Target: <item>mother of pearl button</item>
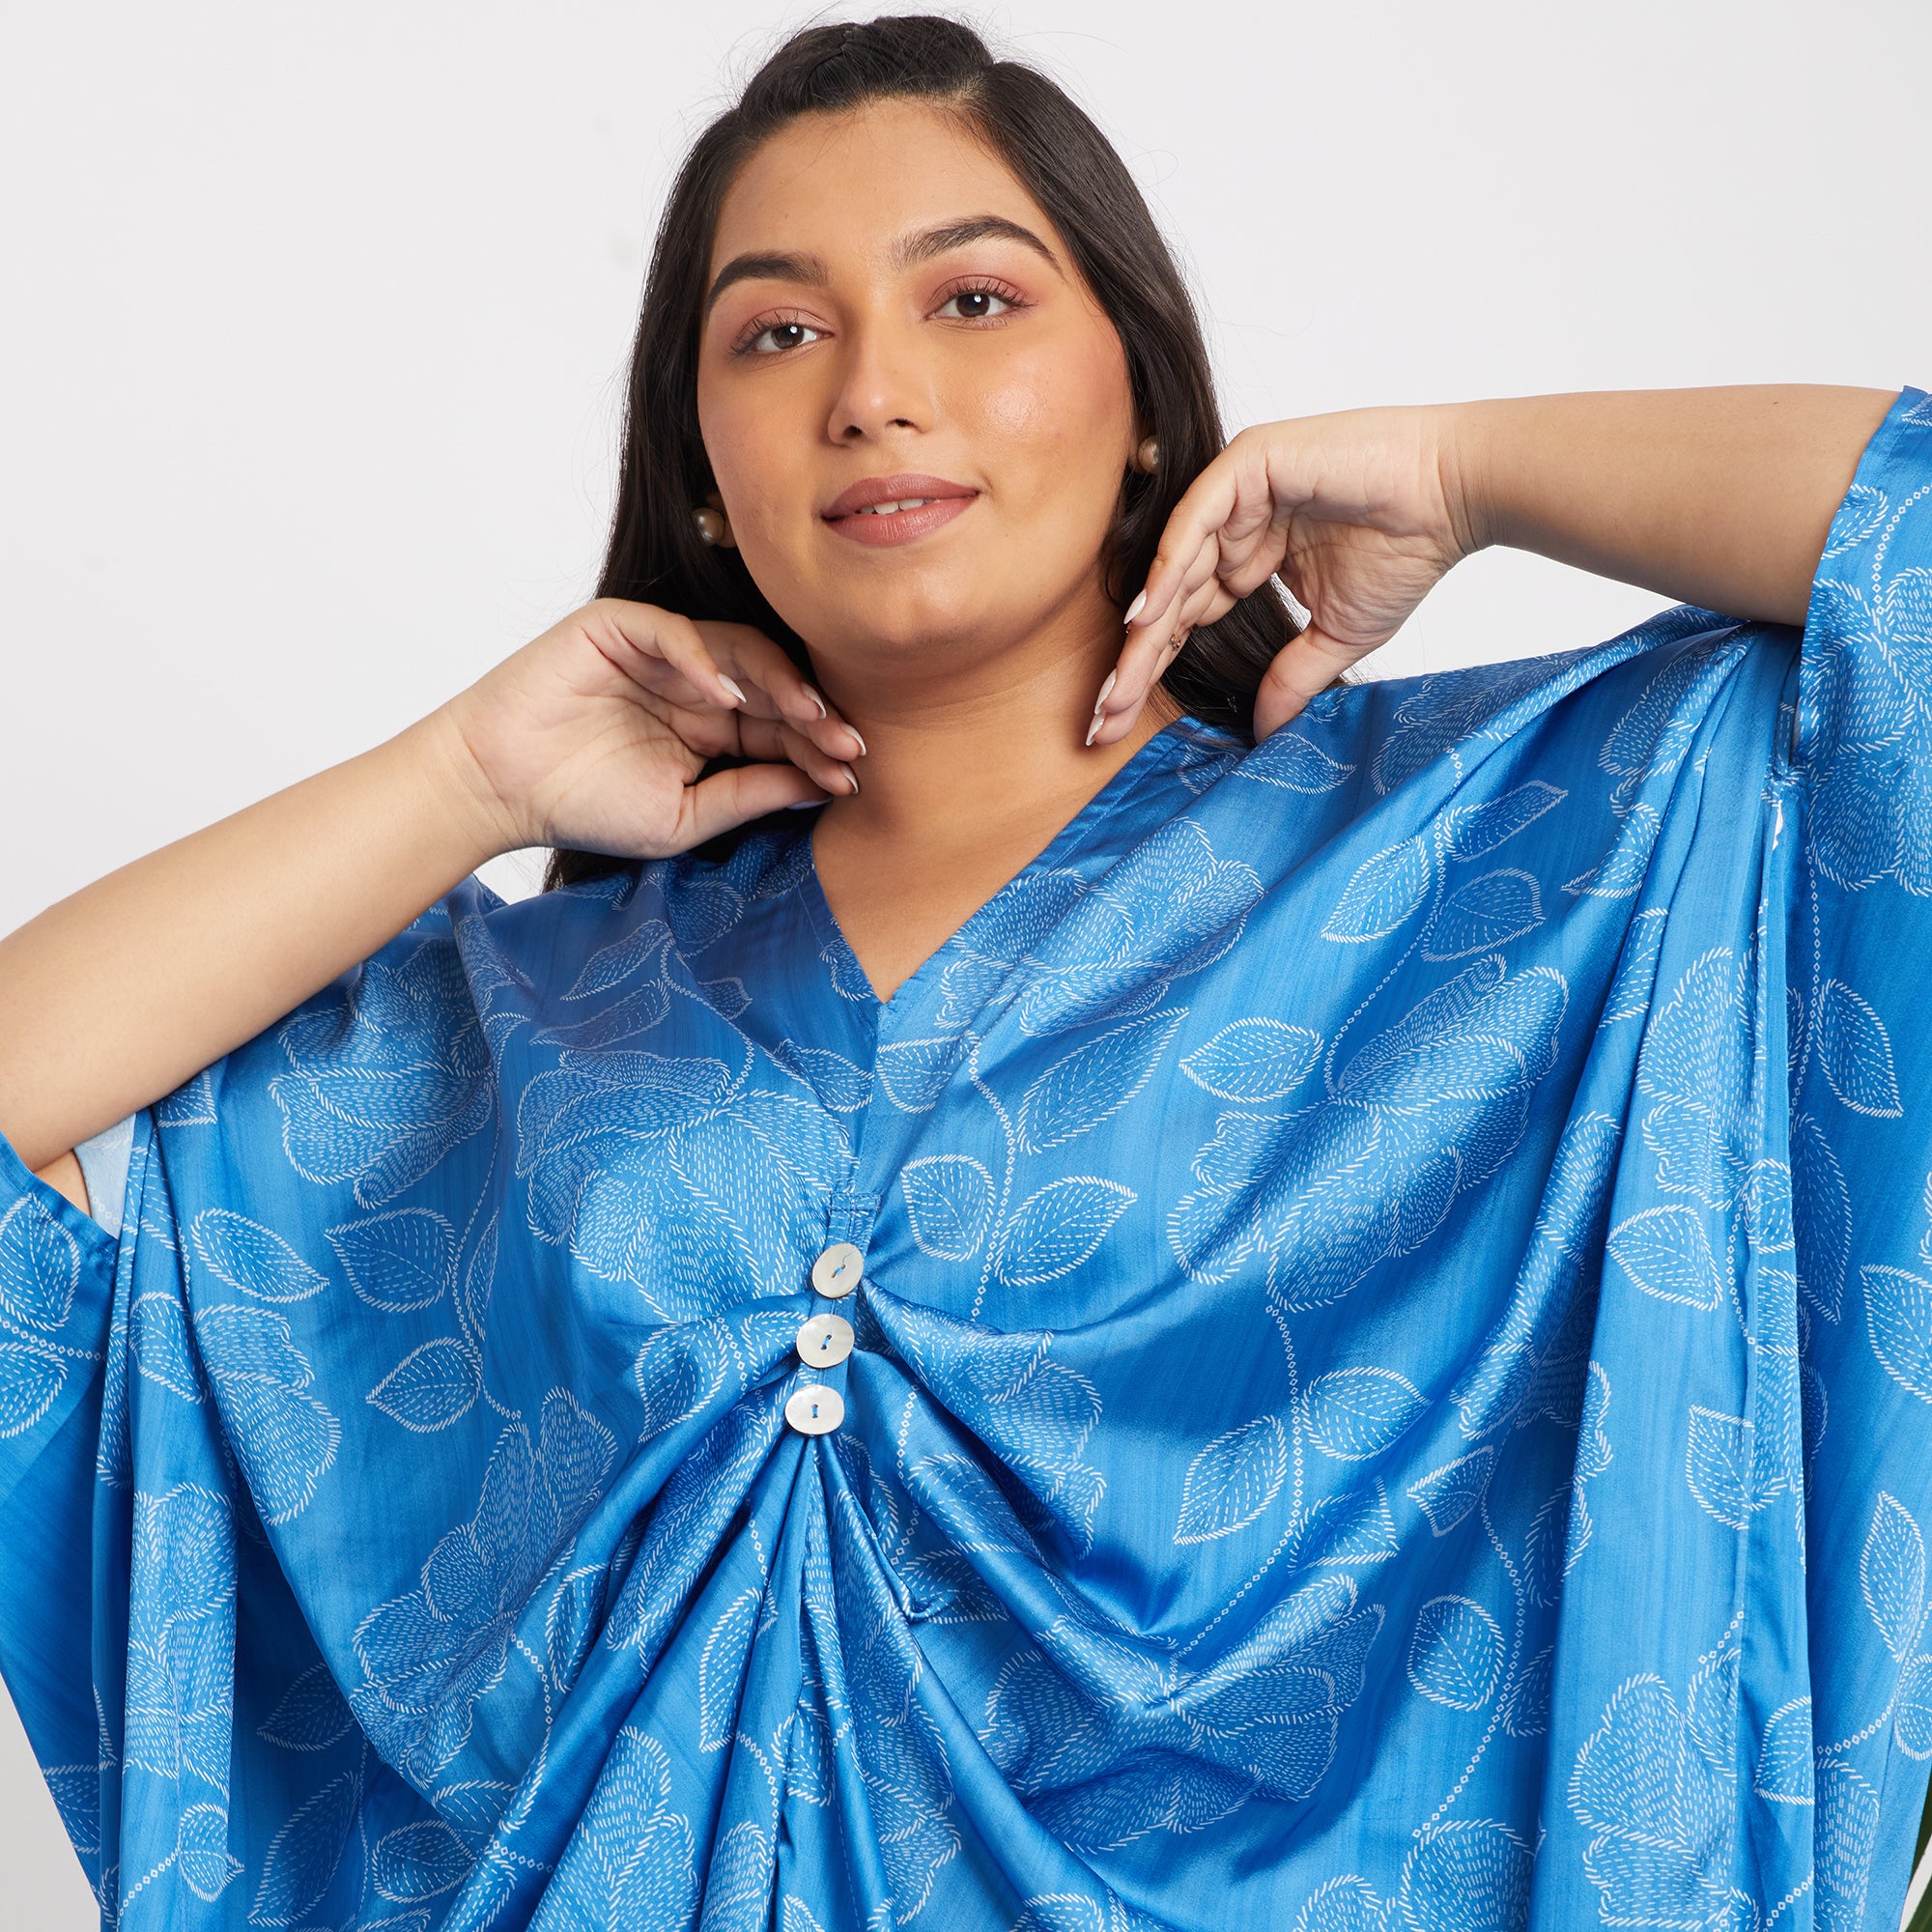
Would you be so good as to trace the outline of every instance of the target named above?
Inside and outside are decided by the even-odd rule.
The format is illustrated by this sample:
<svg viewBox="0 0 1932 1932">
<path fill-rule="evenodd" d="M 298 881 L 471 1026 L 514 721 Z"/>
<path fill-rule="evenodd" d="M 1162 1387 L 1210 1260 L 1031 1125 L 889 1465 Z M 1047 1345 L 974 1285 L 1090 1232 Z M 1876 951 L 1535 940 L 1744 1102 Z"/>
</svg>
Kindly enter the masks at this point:
<svg viewBox="0 0 1932 1932">
<path fill-rule="evenodd" d="M 859 1285 L 863 1273 L 864 1258 L 862 1251 L 852 1243 L 840 1241 L 830 1245 L 818 1256 L 811 1269 L 812 1286 L 820 1295 L 830 1298 L 840 1298 L 851 1293 Z"/>
<path fill-rule="evenodd" d="M 801 1360 L 813 1367 L 830 1367 L 841 1362 L 850 1354 L 855 1340 L 853 1326 L 838 1314 L 827 1312 L 810 1317 L 798 1329 L 795 1348 Z"/>
<path fill-rule="evenodd" d="M 797 1432 L 809 1435 L 820 1435 L 836 1429 L 843 1419 L 844 1406 L 838 1390 L 826 1385 L 811 1385 L 796 1389 L 787 1400 L 784 1409 L 786 1421 Z"/>
</svg>

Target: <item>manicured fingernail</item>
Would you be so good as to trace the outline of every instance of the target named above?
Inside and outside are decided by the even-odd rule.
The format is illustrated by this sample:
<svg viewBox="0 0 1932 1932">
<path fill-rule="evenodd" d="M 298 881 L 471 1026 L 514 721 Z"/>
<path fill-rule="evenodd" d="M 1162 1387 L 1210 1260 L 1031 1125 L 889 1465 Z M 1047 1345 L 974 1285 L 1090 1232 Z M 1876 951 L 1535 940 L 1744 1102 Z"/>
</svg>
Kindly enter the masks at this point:
<svg viewBox="0 0 1932 1932">
<path fill-rule="evenodd" d="M 1123 618 L 1123 625 L 1130 625 L 1146 605 L 1147 595 L 1144 588 L 1132 601 L 1126 610 Z"/>
<path fill-rule="evenodd" d="M 1098 716 L 1103 708 L 1107 697 L 1116 685 L 1118 672 L 1110 671 L 1099 689 L 1094 709 L 1094 715 Z"/>
<path fill-rule="evenodd" d="M 826 718 L 829 714 L 827 705 L 821 695 L 808 684 L 803 686 L 804 694 L 816 705 L 820 719 Z"/>
<path fill-rule="evenodd" d="M 861 755 L 867 755 L 867 749 L 864 739 L 857 729 L 848 724 L 846 727 L 854 739 L 858 742 Z"/>
<path fill-rule="evenodd" d="M 851 794 L 856 795 L 860 790 L 860 781 L 855 772 L 848 766 L 842 766 L 850 786 Z"/>
<path fill-rule="evenodd" d="M 735 703 L 742 705 L 746 702 L 745 693 L 734 681 L 721 673 L 719 680 L 720 684 L 730 696 Z"/>
<path fill-rule="evenodd" d="M 1088 748 L 1093 745 L 1095 736 L 1102 727 L 1105 721 L 1101 715 L 1096 712 L 1093 718 L 1085 738 L 1085 744 Z"/>
</svg>

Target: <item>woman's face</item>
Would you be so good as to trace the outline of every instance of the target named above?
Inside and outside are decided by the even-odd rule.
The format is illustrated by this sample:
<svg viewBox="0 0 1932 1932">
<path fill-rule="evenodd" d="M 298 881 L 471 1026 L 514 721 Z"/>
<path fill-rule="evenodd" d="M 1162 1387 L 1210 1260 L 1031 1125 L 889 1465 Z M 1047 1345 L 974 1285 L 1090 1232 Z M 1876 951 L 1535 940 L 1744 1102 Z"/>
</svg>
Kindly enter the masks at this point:
<svg viewBox="0 0 1932 1932">
<path fill-rule="evenodd" d="M 1047 650 L 1118 635 L 1118 614 L 1104 593 L 1098 562 L 1137 435 L 1124 355 L 1117 333 L 1080 277 L 1062 236 L 1003 162 L 953 116 L 916 104 L 893 102 L 796 121 L 754 153 L 725 195 L 713 249 L 699 357 L 698 418 L 733 538 L 759 588 L 835 680 L 904 668 L 929 680 L 941 646 L 949 668 L 970 670 L 1032 642 Z M 876 512 L 866 506 L 921 499 L 926 506 Z"/>
</svg>

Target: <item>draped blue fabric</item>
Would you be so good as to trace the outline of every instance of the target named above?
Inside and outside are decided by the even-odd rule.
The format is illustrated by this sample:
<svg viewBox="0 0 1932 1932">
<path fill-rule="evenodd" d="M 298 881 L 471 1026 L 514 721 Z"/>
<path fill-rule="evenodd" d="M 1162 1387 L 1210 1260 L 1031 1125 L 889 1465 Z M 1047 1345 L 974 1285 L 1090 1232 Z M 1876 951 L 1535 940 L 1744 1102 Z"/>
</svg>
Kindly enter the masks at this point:
<svg viewBox="0 0 1932 1932">
<path fill-rule="evenodd" d="M 689 857 L 513 904 L 469 879 L 370 959 L 135 1119 L 119 1239 L 0 1151 L 0 1662 L 109 1924 L 152 1926 L 1100 1932 L 1273 1926 L 1307 1932 L 1896 1925 L 1932 1749 L 1925 1548 L 1932 1493 L 1932 402 L 1907 389 L 1861 459 L 1800 633 L 1680 608 L 1595 650 L 1334 691 L 1256 750 L 1186 721 L 1162 732 L 891 999 L 876 1000 L 828 911 L 798 816 L 714 862 Z M 836 1307 L 858 1343 L 835 1368 L 800 1362 L 800 1322 Z M 811 1288 L 813 1260 L 841 1240 L 864 1250 L 864 1284 L 835 1305 Z M 789 1427 L 786 1397 L 820 1382 L 843 1398 L 830 1434 Z"/>
</svg>

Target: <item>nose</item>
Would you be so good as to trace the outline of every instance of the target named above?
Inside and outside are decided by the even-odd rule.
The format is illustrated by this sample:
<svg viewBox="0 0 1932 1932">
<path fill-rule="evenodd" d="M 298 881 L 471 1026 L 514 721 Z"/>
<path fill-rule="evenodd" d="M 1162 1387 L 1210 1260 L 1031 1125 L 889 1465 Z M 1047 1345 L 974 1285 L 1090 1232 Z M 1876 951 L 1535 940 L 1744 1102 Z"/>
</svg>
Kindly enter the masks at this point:
<svg viewBox="0 0 1932 1932">
<path fill-rule="evenodd" d="M 919 431 L 930 426 L 933 412 L 929 376 L 922 367 L 910 331 L 871 321 L 855 323 L 845 333 L 839 376 L 826 428 L 833 442 L 850 445 L 873 439 L 889 431 Z"/>
</svg>

